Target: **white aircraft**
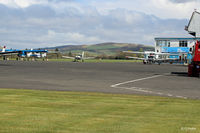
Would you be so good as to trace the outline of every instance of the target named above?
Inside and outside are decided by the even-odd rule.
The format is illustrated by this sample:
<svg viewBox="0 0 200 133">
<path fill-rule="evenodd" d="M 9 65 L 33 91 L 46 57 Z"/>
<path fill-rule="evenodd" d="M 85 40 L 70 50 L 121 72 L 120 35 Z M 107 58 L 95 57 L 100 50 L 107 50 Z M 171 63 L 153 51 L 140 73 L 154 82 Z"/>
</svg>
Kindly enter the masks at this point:
<svg viewBox="0 0 200 133">
<path fill-rule="evenodd" d="M 146 51 L 142 52 L 134 51 L 123 51 L 124 53 L 137 54 L 142 54 L 143 56 L 143 58 L 129 56 L 125 56 L 128 58 L 138 60 L 143 60 L 143 63 L 146 64 L 156 63 L 160 64 L 164 62 L 169 62 L 171 63 L 175 61 L 178 61 L 178 59 L 173 59 L 168 57 L 173 54 L 165 53 L 159 53 L 152 51 Z"/>
<path fill-rule="evenodd" d="M 85 57 L 85 52 L 83 50 L 82 54 L 76 55 L 75 57 L 63 56 L 61 57 L 69 59 L 74 59 L 74 62 L 78 62 L 79 60 L 83 62 L 84 62 L 85 59 L 94 59 L 96 57 Z"/>
</svg>

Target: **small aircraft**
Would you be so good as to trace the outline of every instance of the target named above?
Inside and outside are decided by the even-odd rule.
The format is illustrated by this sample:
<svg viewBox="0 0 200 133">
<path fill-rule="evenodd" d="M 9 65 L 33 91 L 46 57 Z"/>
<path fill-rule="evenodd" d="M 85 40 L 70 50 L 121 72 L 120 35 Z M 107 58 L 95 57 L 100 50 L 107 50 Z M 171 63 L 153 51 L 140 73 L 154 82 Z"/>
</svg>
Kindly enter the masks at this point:
<svg viewBox="0 0 200 133">
<path fill-rule="evenodd" d="M 178 61 L 178 59 L 174 58 L 170 58 L 168 57 L 172 55 L 173 54 L 165 53 L 160 53 L 152 51 L 146 51 L 142 52 L 134 51 L 123 51 L 124 53 L 135 54 L 142 54 L 143 56 L 143 58 L 138 57 L 126 56 L 127 58 L 132 59 L 139 60 L 143 60 L 143 63 L 146 64 L 158 63 L 160 65 L 161 63 L 168 62 L 173 63 L 171 62 Z"/>
<path fill-rule="evenodd" d="M 43 58 L 47 56 L 47 52 L 49 51 L 45 50 L 36 50 L 30 49 L 32 50 L 20 50 L 19 54 L 17 55 L 20 57 L 30 57 L 39 58 Z"/>
<path fill-rule="evenodd" d="M 18 51 L 16 50 L 6 50 L 6 46 L 4 46 L 0 52 L 0 55 L 12 54 L 13 53 L 18 53 Z"/>
<path fill-rule="evenodd" d="M 8 60 L 6 58 L 7 55 L 16 54 L 17 54 L 18 57 L 23 58 L 31 57 L 38 58 L 42 58 L 46 57 L 46 53 L 49 51 L 45 50 L 32 50 L 34 49 L 28 50 L 22 50 L 14 49 L 16 50 L 10 49 L 6 49 L 6 46 L 4 46 L 0 51 L 0 55 L 2 55 L 4 60 Z"/>
<path fill-rule="evenodd" d="M 82 54 L 79 54 L 74 57 L 66 56 L 61 56 L 64 58 L 70 59 L 74 59 L 74 62 L 78 62 L 79 60 L 83 62 L 84 62 L 85 59 L 94 59 L 96 57 L 85 57 L 85 52 L 83 50 Z"/>
</svg>

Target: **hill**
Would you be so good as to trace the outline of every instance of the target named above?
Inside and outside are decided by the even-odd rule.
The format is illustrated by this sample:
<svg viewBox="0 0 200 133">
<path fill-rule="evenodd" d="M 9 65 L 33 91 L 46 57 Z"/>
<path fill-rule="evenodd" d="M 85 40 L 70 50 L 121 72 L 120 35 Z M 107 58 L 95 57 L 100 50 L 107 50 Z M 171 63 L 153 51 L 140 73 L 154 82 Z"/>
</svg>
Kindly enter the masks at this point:
<svg viewBox="0 0 200 133">
<path fill-rule="evenodd" d="M 108 56 L 112 55 L 116 55 L 118 53 L 122 51 L 129 51 L 127 50 L 135 51 L 144 50 L 153 51 L 154 49 L 155 48 L 151 46 L 147 46 L 139 44 L 123 43 L 119 43 L 107 42 L 109 43 L 105 43 L 90 45 L 69 45 L 61 46 L 46 48 L 47 49 L 51 51 L 55 51 L 56 49 L 60 52 L 64 54 L 68 54 L 69 52 L 74 53 L 82 53 L 80 52 L 85 51 L 87 54 L 95 56 L 100 55 L 108 55 Z"/>
</svg>

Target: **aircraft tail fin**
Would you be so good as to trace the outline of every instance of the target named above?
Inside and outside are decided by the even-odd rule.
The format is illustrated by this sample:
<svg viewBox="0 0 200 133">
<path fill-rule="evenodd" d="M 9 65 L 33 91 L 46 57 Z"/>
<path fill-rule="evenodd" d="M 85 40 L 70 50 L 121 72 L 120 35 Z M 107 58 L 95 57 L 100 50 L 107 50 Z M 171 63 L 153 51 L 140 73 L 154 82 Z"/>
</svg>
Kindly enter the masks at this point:
<svg viewBox="0 0 200 133">
<path fill-rule="evenodd" d="M 84 59 L 84 50 L 82 53 L 82 59 Z"/>
<path fill-rule="evenodd" d="M 2 50 L 2 52 L 5 52 L 6 50 L 5 51 L 6 47 L 5 45 Z"/>
</svg>

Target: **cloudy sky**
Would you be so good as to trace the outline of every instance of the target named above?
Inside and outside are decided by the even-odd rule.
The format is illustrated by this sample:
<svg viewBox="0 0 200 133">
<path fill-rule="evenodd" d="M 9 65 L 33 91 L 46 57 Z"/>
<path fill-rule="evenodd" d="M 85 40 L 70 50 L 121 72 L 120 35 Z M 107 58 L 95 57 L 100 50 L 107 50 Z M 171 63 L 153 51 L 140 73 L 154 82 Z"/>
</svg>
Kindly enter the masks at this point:
<svg viewBox="0 0 200 133">
<path fill-rule="evenodd" d="M 149 45 L 154 45 L 154 37 L 184 37 L 189 36 L 185 30 L 184 32 L 184 26 L 187 25 L 192 12 L 200 6 L 200 0 L 0 0 L 0 45 L 6 45 L 11 48 L 34 48 L 50 46 L 87 44 L 93 44 L 105 42 L 116 42 L 137 43 Z"/>
</svg>

